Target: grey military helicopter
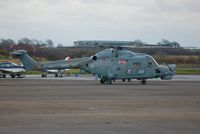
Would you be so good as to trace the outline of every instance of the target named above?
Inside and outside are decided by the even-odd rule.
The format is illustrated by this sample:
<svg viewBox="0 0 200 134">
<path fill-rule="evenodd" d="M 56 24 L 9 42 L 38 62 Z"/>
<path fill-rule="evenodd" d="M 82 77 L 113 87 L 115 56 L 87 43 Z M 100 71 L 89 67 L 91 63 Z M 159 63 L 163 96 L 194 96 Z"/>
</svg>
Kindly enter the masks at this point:
<svg viewBox="0 0 200 134">
<path fill-rule="evenodd" d="M 25 50 L 20 50 L 12 52 L 11 53 L 20 59 L 24 66 L 27 70 L 42 70 L 55 69 L 78 68 L 95 75 L 99 77 L 100 79 L 100 83 L 103 84 L 111 84 L 116 80 L 120 79 L 124 81 L 126 80 L 130 81 L 131 79 L 135 79 L 140 80 L 142 84 L 146 84 L 147 83 L 146 79 L 160 78 L 163 80 L 168 80 L 173 78 L 173 76 L 176 72 L 176 66 L 175 64 L 167 65 L 159 65 L 152 56 L 142 53 L 135 53 L 131 51 L 122 49 L 123 48 L 110 48 L 101 51 L 90 57 L 86 57 L 77 59 L 72 59 L 68 61 L 64 60 L 53 61 L 45 62 L 38 62 L 33 59 L 29 56 Z"/>
</svg>

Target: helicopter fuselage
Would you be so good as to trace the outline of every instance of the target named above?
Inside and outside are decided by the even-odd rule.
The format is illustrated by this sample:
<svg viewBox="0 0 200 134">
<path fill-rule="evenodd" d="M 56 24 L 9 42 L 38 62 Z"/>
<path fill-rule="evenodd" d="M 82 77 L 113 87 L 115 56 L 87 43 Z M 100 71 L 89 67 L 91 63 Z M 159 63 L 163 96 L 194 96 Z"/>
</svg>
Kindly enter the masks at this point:
<svg viewBox="0 0 200 134">
<path fill-rule="evenodd" d="M 96 54 L 96 60 L 93 61 L 89 63 L 84 66 L 81 66 L 81 68 L 87 71 L 96 75 L 98 75 L 99 78 L 104 79 L 136 79 L 140 80 L 156 78 L 167 79 L 172 79 L 172 78 L 175 73 L 176 69 L 176 65 L 160 65 L 156 62 L 152 56 L 146 54 L 140 53 L 134 53 L 130 51 L 126 50 L 117 50 L 117 52 L 113 49 L 106 49 Z"/>
</svg>

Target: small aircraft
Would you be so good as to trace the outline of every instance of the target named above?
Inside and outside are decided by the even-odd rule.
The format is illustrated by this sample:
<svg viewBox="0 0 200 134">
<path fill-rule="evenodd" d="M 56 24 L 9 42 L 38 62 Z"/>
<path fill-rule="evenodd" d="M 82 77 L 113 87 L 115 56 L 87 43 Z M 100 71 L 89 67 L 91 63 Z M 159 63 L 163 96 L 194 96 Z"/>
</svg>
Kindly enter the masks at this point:
<svg viewBox="0 0 200 134">
<path fill-rule="evenodd" d="M 42 75 L 40 76 L 43 77 L 47 77 L 47 73 L 50 73 L 55 74 L 55 77 L 62 77 L 65 70 L 66 71 L 71 69 L 47 69 L 49 70 L 44 70 Z M 65 60 L 71 60 L 71 57 L 66 57 Z"/>
<path fill-rule="evenodd" d="M 23 72 L 25 72 L 25 68 L 22 66 L 20 66 L 12 62 L 0 62 L 0 78 L 6 78 L 6 74 L 8 74 L 13 78 L 15 78 L 17 76 L 19 78 L 20 78 L 24 77 Z"/>
<path fill-rule="evenodd" d="M 131 51 L 122 49 L 121 47 L 117 48 L 111 48 L 103 50 L 90 57 L 85 57 L 77 59 L 73 59 L 68 61 L 64 60 L 44 62 L 38 62 L 33 59 L 29 56 L 25 50 L 20 50 L 12 52 L 10 53 L 12 54 L 19 58 L 27 70 L 39 70 L 58 69 L 62 69 L 77 68 L 98 76 L 100 79 L 100 83 L 103 84 L 112 84 L 115 80 L 120 79 L 124 81 L 126 80 L 130 81 L 131 79 L 135 79 L 140 80 L 142 84 L 146 84 L 147 83 L 146 79 L 160 78 L 163 80 L 168 80 L 173 78 L 173 76 L 176 72 L 176 66 L 175 64 L 167 65 L 159 65 L 152 56 L 142 53 L 135 53 Z"/>
</svg>

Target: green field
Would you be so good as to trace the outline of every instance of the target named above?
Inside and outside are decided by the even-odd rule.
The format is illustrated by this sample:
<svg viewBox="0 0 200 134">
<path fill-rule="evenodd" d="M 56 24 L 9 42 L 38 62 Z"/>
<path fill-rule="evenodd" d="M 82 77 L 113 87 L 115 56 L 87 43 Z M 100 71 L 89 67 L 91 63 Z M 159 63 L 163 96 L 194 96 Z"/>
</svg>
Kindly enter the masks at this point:
<svg viewBox="0 0 200 134">
<path fill-rule="evenodd" d="M 180 74 L 193 75 L 200 75 L 200 64 L 179 64 L 178 63 L 177 68 L 176 74 Z"/>
<path fill-rule="evenodd" d="M 196 69 L 184 68 L 177 68 L 176 74 L 180 74 L 193 75 L 200 75 L 200 69 Z"/>
</svg>

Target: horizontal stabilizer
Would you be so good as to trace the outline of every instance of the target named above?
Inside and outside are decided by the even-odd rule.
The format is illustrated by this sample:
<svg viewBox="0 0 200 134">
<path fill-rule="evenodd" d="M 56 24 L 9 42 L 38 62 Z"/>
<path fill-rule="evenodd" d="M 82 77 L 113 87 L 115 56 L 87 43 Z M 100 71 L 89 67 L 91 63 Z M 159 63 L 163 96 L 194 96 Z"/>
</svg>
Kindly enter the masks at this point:
<svg viewBox="0 0 200 134">
<path fill-rule="evenodd" d="M 16 51 L 10 52 L 10 54 L 18 56 L 26 54 L 28 52 L 25 50 L 18 50 Z"/>
</svg>

